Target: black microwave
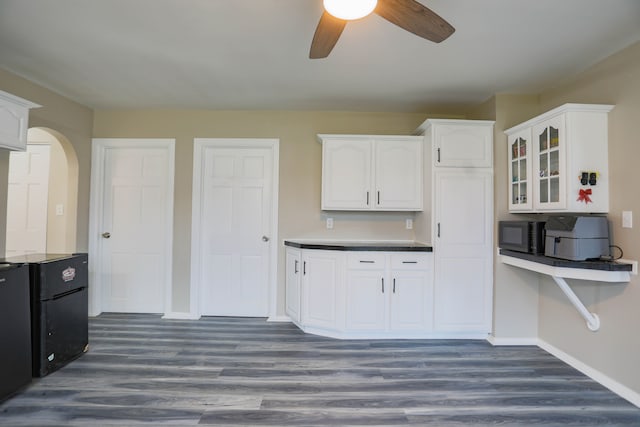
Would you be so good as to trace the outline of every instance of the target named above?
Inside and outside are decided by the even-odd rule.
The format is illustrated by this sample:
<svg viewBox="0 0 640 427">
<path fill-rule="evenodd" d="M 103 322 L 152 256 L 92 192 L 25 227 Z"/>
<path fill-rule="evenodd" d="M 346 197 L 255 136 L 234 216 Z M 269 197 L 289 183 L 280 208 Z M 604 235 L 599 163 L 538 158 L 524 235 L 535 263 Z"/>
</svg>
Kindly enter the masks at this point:
<svg viewBox="0 0 640 427">
<path fill-rule="evenodd" d="M 545 221 L 523 221 L 499 221 L 498 246 L 502 249 L 535 254 L 544 254 L 545 230 Z"/>
</svg>

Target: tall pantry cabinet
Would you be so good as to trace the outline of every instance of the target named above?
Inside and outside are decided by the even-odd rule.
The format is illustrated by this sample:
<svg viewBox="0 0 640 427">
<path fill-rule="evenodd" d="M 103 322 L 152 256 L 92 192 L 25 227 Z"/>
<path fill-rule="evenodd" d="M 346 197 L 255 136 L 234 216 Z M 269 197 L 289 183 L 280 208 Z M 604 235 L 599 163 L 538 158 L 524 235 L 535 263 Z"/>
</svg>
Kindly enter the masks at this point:
<svg viewBox="0 0 640 427">
<path fill-rule="evenodd" d="M 493 121 L 451 120 L 429 119 L 417 129 L 425 138 L 425 146 L 432 149 L 431 179 L 432 185 L 432 242 L 434 249 L 434 331 L 452 336 L 484 338 L 492 331 L 493 255 Z M 425 164 L 425 177 L 430 166 Z"/>
</svg>

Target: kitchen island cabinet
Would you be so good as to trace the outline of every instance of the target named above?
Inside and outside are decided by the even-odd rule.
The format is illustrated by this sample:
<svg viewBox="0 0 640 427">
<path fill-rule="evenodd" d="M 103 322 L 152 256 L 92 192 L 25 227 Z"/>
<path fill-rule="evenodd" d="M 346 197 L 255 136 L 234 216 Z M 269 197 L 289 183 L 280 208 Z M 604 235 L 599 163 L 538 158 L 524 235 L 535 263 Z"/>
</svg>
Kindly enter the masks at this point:
<svg viewBox="0 0 640 427">
<path fill-rule="evenodd" d="M 433 255 L 431 246 L 413 242 L 314 242 L 286 241 L 286 313 L 296 325 L 306 332 L 338 338 L 427 338 L 432 336 L 433 312 Z"/>
</svg>

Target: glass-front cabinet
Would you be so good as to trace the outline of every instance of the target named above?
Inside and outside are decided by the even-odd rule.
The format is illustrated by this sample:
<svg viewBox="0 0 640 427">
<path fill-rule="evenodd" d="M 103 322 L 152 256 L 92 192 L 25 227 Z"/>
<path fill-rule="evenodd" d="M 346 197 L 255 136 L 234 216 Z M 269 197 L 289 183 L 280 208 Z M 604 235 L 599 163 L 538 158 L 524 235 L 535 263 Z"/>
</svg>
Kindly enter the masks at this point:
<svg viewBox="0 0 640 427">
<path fill-rule="evenodd" d="M 565 147 L 566 143 L 564 139 L 564 116 L 558 116 L 538 125 L 533 128 L 534 139 L 537 146 L 534 169 L 537 174 L 537 195 L 534 205 L 540 209 L 564 209 L 566 205 L 566 198 L 564 193 L 566 174 L 564 159 Z"/>
<path fill-rule="evenodd" d="M 508 176 L 509 212 L 564 212 L 587 213 L 607 213 L 609 209 L 608 142 L 608 121 L 607 114 L 614 106 L 598 104 L 565 104 L 506 130 L 509 154 Z"/>
<path fill-rule="evenodd" d="M 531 133 L 530 129 L 526 129 L 508 137 L 510 174 L 509 197 L 509 208 L 511 211 L 528 210 L 532 209 L 532 187 L 533 183 L 532 176 Z"/>
</svg>

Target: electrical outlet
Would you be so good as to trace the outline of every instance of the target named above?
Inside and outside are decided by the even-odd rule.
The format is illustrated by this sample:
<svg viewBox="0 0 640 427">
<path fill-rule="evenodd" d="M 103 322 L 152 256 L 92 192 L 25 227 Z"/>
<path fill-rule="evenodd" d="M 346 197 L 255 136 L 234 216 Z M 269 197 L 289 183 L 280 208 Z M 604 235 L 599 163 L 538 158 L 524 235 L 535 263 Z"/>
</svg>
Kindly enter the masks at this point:
<svg viewBox="0 0 640 427">
<path fill-rule="evenodd" d="M 632 216 L 632 211 L 622 211 L 622 227 L 625 228 L 632 228 L 632 221 L 633 223 Z"/>
<path fill-rule="evenodd" d="M 61 216 L 64 215 L 64 209 L 63 204 L 56 204 L 55 209 L 55 213 L 57 216 Z"/>
<path fill-rule="evenodd" d="M 413 220 L 409 218 L 410 219 L 406 219 L 406 223 L 405 225 L 407 230 L 409 230 L 413 228 Z"/>
<path fill-rule="evenodd" d="M 326 228 L 329 229 L 333 229 L 334 225 L 334 221 L 332 217 L 331 219 L 330 217 L 326 219 Z"/>
</svg>

